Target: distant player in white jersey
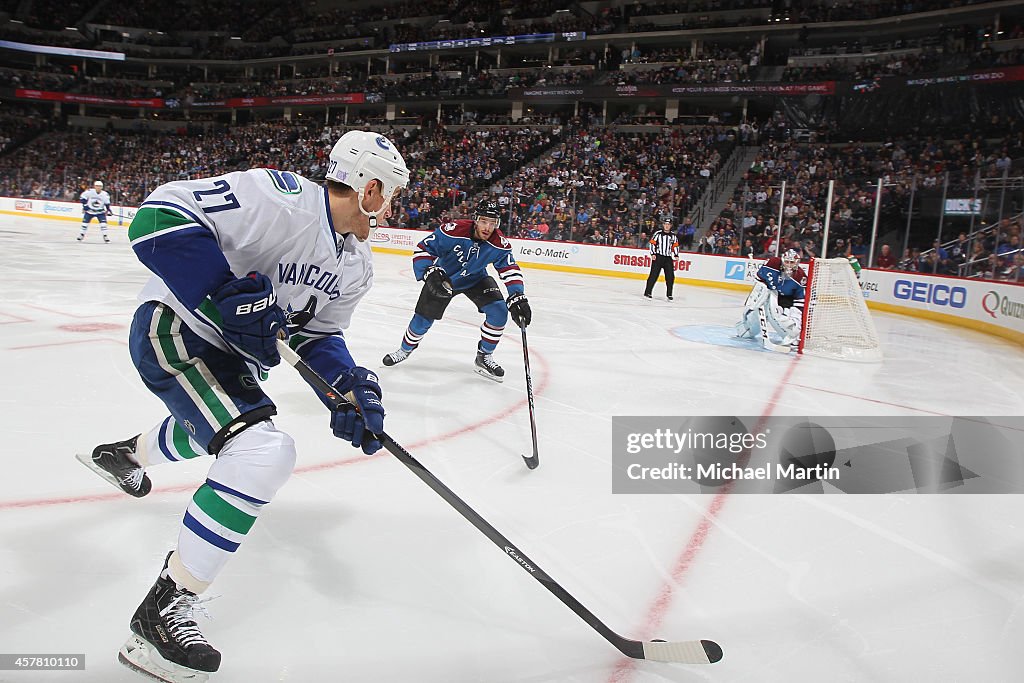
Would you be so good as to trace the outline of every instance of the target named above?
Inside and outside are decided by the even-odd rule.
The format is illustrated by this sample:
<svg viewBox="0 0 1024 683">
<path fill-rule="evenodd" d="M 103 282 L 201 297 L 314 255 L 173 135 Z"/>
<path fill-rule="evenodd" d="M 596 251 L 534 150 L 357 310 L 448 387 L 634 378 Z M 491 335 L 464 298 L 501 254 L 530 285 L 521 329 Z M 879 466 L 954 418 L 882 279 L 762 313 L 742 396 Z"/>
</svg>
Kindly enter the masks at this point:
<svg viewBox="0 0 1024 683">
<path fill-rule="evenodd" d="M 94 218 L 98 221 L 104 242 L 110 242 L 106 217 L 112 215 L 110 195 L 105 191 L 103 182 L 98 180 L 93 183 L 93 187 L 82 192 L 80 198 L 83 208 L 82 224 L 77 240 L 81 241 L 85 238 L 89 225 Z"/>
<path fill-rule="evenodd" d="M 332 411 L 330 423 L 333 433 L 369 455 L 382 447 L 375 436 L 383 431 L 384 412 L 377 376 L 354 362 L 342 332 L 373 280 L 371 251 L 366 241 L 379 219 L 390 216 L 393 197 L 408 184 L 409 172 L 402 157 L 387 138 L 367 131 L 351 131 L 342 136 L 331 151 L 324 187 L 290 172 L 261 168 L 197 180 L 171 182 L 158 188 L 143 202 L 128 231 L 132 249 L 153 275 L 142 291 L 128 341 L 132 357 L 146 386 L 164 402 L 170 414 L 148 432 L 123 441 L 101 445 L 78 459 L 126 493 L 140 498 L 152 489 L 145 466 L 213 455 L 205 482 L 195 493 L 183 516 L 175 549 L 167 557 L 156 582 L 130 621 L 131 636 L 118 655 L 123 664 L 164 681 L 202 681 L 219 668 L 221 656 L 201 633 L 192 614 L 199 598 L 237 549 L 263 509 L 289 477 L 296 459 L 295 442 L 272 423 L 277 408 L 258 383 L 280 359 L 276 340 L 287 337 L 289 345 L 342 395 L 352 395 L 359 410 Z"/>
</svg>

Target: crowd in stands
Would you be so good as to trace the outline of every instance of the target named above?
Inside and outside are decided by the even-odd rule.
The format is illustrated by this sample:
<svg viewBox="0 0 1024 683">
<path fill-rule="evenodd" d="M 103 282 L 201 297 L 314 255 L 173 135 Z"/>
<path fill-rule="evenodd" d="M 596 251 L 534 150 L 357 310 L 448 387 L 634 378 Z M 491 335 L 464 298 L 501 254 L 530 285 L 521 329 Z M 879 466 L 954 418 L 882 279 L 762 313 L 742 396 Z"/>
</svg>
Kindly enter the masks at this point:
<svg viewBox="0 0 1024 683">
<path fill-rule="evenodd" d="M 468 212 L 481 197 L 492 196 L 504 207 L 503 227 L 511 237 L 642 247 L 663 219 L 678 224 L 683 247 L 706 253 L 758 257 L 774 252 L 776 240 L 810 258 L 821 254 L 828 178 L 835 180 L 829 254 L 850 253 L 867 261 L 867 238 L 873 218 L 877 177 L 884 179 L 883 208 L 905 205 L 909 191 L 940 188 L 947 172 L 996 178 L 1013 159 L 1024 158 L 1024 134 L 996 142 L 970 137 L 957 141 L 892 139 L 882 144 L 807 145 L 769 139 L 763 146 L 729 202 L 696 243 L 691 210 L 736 143 L 736 130 L 723 127 L 666 128 L 659 133 L 631 133 L 595 124 L 596 114 L 589 112 L 562 125 L 545 129 L 525 127 L 450 129 L 432 124 L 415 130 L 386 130 L 399 143 L 413 174 L 409 189 L 396 201 L 393 225 L 423 229 Z M 0 116 L 0 145 L 14 150 L 0 157 L 0 195 L 72 200 L 95 178 L 106 182 L 117 203 L 136 205 L 161 182 L 260 166 L 293 170 L 311 178 L 322 177 L 327 152 L 341 130 L 320 125 L 265 122 L 243 126 L 197 125 L 173 135 L 76 129 L 47 131 L 51 123 L 30 108 Z M 898 259 L 893 245 L 881 245 L 877 267 L 1014 279 L 1021 275 L 1020 219 L 1005 222 L 970 244 L 934 244 L 932 249 L 911 248 Z M 788 182 L 779 230 L 779 185 Z M 18 148 L 22 130 L 38 136 Z"/>
<path fill-rule="evenodd" d="M 26 26 L 47 30 L 59 30 L 65 27 L 74 26 L 95 4 L 96 0 L 32 0 L 27 6 L 27 13 L 22 18 Z"/>
<path fill-rule="evenodd" d="M 77 199 L 78 193 L 96 179 L 104 180 L 116 203 L 137 205 L 159 184 L 173 180 L 216 174 L 258 166 L 287 169 L 313 177 L 322 176 L 330 137 L 323 139 L 324 127 L 275 123 L 260 123 L 247 126 L 183 129 L 174 135 L 88 130 L 55 131 L 39 137 L 8 155 L 0 156 L 0 195 L 62 199 Z"/>
<path fill-rule="evenodd" d="M 466 210 L 466 205 L 481 191 L 547 150 L 562 137 L 563 131 L 558 128 L 550 131 L 526 128 L 449 130 L 440 126 L 423 130 L 420 135 L 401 148 L 412 173 L 410 186 L 400 199 L 401 210 L 395 219 L 397 226 L 413 228 L 425 228 Z"/>
<path fill-rule="evenodd" d="M 834 179 L 833 208 L 829 226 L 828 254 L 851 253 L 866 260 L 870 231 L 874 217 L 877 180 L 883 178 L 882 211 L 899 213 L 908 206 L 911 192 L 939 194 L 949 175 L 949 185 L 967 194 L 977 178 L 994 178 L 1003 175 L 1016 159 L 1024 159 L 1024 136 L 1019 134 L 994 142 L 975 136 L 951 142 L 938 139 L 891 139 L 881 144 L 803 145 L 788 141 L 771 141 L 764 145 L 724 210 L 713 221 L 697 246 L 701 252 L 757 257 L 776 252 L 776 241 L 781 239 L 778 249 L 796 249 L 804 259 L 822 254 L 828 180 Z M 879 266 L 954 275 L 966 260 L 976 260 L 994 255 L 988 269 L 998 275 L 1012 266 L 1016 251 L 1007 255 L 998 247 L 1019 239 L 1019 222 L 1005 230 L 986 246 L 980 242 L 974 246 L 988 251 L 973 254 L 960 250 L 951 258 L 942 251 L 910 249 L 898 259 L 888 244 L 881 249 L 885 256 Z M 781 230 L 779 226 L 781 183 L 787 182 Z"/>
<path fill-rule="evenodd" d="M 5 103 L 4 107 L 0 112 L 0 155 L 14 149 L 22 143 L 31 139 L 52 127 L 52 121 L 34 107 Z"/>
<path fill-rule="evenodd" d="M 711 118 L 697 126 L 669 125 L 661 106 L 615 107 L 600 116 L 586 104 L 577 118 L 570 108 L 525 113 L 514 127 L 508 110 L 477 112 L 450 103 L 499 96 L 516 87 L 736 82 L 759 79 L 765 45 L 703 42 L 690 45 L 591 46 L 585 43 L 560 43 L 556 60 L 507 51 L 500 69 L 492 56 L 443 55 L 432 65 L 421 53 L 391 57 L 387 74 L 380 59 L 253 68 L 255 73 L 181 68 L 167 74 L 129 75 L 124 65 L 109 64 L 101 76 L 72 64 L 0 69 L 0 87 L 66 91 L 117 98 L 177 98 L 184 104 L 230 97 L 285 96 L 364 92 L 371 103 L 447 99 L 440 125 L 403 110 L 399 123 L 418 123 L 418 130 L 393 130 L 413 171 L 413 183 L 396 203 L 395 223 L 419 229 L 467 212 L 478 198 L 491 195 L 504 206 L 506 231 L 513 237 L 641 246 L 662 219 L 674 220 L 686 248 L 734 256 L 765 255 L 779 246 L 797 248 L 805 258 L 821 254 L 828 177 L 836 179 L 828 252 L 867 256 L 866 229 L 873 222 L 876 178 L 885 178 L 882 211 L 906 205 L 913 188 L 936 189 L 948 172 L 961 179 L 997 176 L 1024 154 L 1020 113 L 982 100 L 920 108 L 916 116 L 884 121 L 838 97 L 733 127 Z M 183 46 L 195 57 L 232 60 L 386 47 L 392 43 L 462 37 L 569 31 L 598 33 L 762 24 L 767 18 L 804 26 L 797 42 L 805 51 L 811 31 L 820 46 L 819 22 L 860 20 L 963 6 L 977 0 L 875 0 L 829 3 L 781 3 L 770 0 L 637 0 L 590 10 L 572 0 L 410 0 L 359 7 L 339 2 L 308 2 L 289 7 L 266 0 L 207 0 L 202 4 L 137 0 L 130 4 L 81 0 L 9 2 L 5 12 L 25 23 L 0 27 L 0 37 L 57 45 L 89 46 L 102 38 L 121 42 L 125 51 Z M 325 154 L 338 131 L 318 124 L 269 122 L 230 127 L 197 117 L 174 134 L 55 129 L 47 115 L 6 105 L 0 117 L 0 194 L 71 199 L 90 181 L 103 178 L 120 202 L 136 204 L 160 182 L 264 165 L 321 177 Z M 878 57 L 849 56 L 872 48 L 858 43 L 835 48 L 835 57 L 821 65 L 780 68 L 783 81 L 854 80 L 1024 64 L 1024 49 L 1004 49 L 998 42 L 1024 38 L 1024 28 L 1009 15 L 1003 28 L 953 23 L 906 46 L 900 38 Z M 881 245 L 878 266 L 1015 279 L 1021 274 L 1020 220 L 1012 220 L 978 237 L 900 251 L 895 244 Z M 764 144 L 731 200 L 704 232 L 689 219 L 695 204 L 736 144 Z M 64 30 L 87 17 L 90 22 L 152 29 L 145 35 Z M 388 126 L 382 106 L 351 114 L 350 125 Z M 845 143 L 855 119 L 861 140 L 887 138 L 880 144 Z M 962 136 L 964 115 L 949 113 L 955 106 L 972 107 L 969 136 Z M 665 127 L 656 133 L 623 132 L 625 123 Z M 798 142 L 794 136 L 800 113 L 813 132 Z M 871 120 L 882 125 L 882 135 L 866 134 Z M 787 181 L 786 203 L 780 207 L 778 186 Z M 180 35 L 181 31 L 220 31 L 220 35 Z M 785 106 L 802 107 L 804 98 L 790 98 Z M 932 134 L 908 135 L 907 124 Z M 187 110 L 167 113 L 185 119 Z"/>
<path fill-rule="evenodd" d="M 727 129 L 710 127 L 690 130 L 673 129 L 658 133 L 624 133 L 602 126 L 582 126 L 576 121 L 563 140 L 537 162 L 521 168 L 489 188 L 488 193 L 508 210 L 503 222 L 512 237 L 571 241 L 624 246 L 643 246 L 661 220 L 678 221 L 691 208 L 734 145 L 735 136 Z"/>
<path fill-rule="evenodd" d="M 75 76 L 63 73 L 53 67 L 40 68 L 32 70 L 0 67 L 0 87 L 15 89 L 34 89 L 56 91 L 64 91 L 72 89 L 79 82 Z"/>
<path fill-rule="evenodd" d="M 165 31 L 243 31 L 246 25 L 239 26 L 239 22 L 250 23 L 265 15 L 279 5 L 272 0 L 206 0 L 202 3 L 180 2 L 169 3 L 165 0 L 134 0 L 130 2 L 111 2 L 102 4 L 97 15 L 91 19 L 97 23 L 125 27 L 137 27 Z"/>
</svg>

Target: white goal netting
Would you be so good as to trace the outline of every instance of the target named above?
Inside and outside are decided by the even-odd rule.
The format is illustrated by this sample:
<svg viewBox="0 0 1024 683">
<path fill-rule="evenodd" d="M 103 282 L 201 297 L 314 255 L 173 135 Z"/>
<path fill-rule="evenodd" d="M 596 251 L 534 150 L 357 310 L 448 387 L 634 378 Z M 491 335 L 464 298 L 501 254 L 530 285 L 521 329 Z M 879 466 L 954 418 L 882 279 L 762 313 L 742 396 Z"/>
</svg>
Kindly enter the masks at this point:
<svg viewBox="0 0 1024 683">
<path fill-rule="evenodd" d="M 830 259 L 813 259 L 810 269 L 804 320 L 799 349 L 801 353 L 853 361 L 874 362 L 883 360 L 878 335 L 864 300 L 861 288 L 851 265 L 845 258 Z"/>
</svg>

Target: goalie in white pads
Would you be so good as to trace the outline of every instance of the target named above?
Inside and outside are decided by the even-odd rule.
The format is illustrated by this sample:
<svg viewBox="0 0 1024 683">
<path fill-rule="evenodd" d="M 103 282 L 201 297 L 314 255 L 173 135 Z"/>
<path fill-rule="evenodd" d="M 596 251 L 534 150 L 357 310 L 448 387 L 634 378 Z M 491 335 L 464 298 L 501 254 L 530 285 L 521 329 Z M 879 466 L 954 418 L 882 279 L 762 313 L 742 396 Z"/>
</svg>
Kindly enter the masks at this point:
<svg viewBox="0 0 1024 683">
<path fill-rule="evenodd" d="M 798 346 L 804 310 L 806 274 L 800 266 L 798 253 L 790 248 L 781 257 L 772 257 L 757 270 L 756 283 L 746 300 L 741 320 L 734 329 L 737 337 L 758 339 L 767 349 L 775 351 L 788 351 Z M 779 338 L 778 343 L 772 339 L 772 333 Z"/>
</svg>

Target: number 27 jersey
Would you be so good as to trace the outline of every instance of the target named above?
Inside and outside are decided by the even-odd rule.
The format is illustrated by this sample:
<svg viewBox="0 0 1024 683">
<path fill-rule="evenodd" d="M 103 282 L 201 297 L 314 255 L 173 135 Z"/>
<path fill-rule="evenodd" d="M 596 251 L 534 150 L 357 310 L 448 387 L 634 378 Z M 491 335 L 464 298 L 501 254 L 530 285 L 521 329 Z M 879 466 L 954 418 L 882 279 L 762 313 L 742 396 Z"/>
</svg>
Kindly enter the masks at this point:
<svg viewBox="0 0 1024 683">
<path fill-rule="evenodd" d="M 338 335 L 349 325 L 354 308 L 373 283 L 372 254 L 368 244 L 335 233 L 325 188 L 294 173 L 259 168 L 208 178 L 168 183 L 156 189 L 142 204 L 128 231 L 131 245 L 141 262 L 155 274 L 138 295 L 141 301 L 159 301 L 173 308 L 197 334 L 225 350 L 230 348 L 220 335 L 219 316 L 208 295 L 226 282 L 256 270 L 268 276 L 273 283 L 280 307 L 288 313 L 293 348 L 324 337 Z"/>
</svg>

